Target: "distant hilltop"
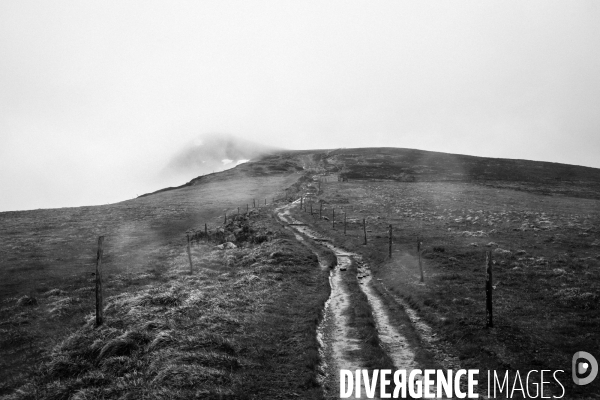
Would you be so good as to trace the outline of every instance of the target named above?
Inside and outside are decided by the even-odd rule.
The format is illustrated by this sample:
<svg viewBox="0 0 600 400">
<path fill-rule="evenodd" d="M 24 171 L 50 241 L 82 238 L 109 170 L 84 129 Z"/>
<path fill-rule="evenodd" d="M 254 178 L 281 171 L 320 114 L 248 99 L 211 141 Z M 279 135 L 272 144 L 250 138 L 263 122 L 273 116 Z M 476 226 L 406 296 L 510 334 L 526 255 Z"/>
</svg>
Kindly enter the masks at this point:
<svg viewBox="0 0 600 400">
<path fill-rule="evenodd" d="M 600 169 L 565 164 L 515 159 L 490 158 L 402 148 L 369 148 L 302 150 L 293 151 L 270 148 L 245 141 L 232 142 L 228 139 L 214 138 L 199 147 L 187 150 L 173 160 L 173 164 L 192 169 L 199 157 L 209 150 L 213 152 L 211 160 L 217 160 L 221 157 L 232 159 L 248 157 L 251 161 L 219 174 L 198 177 L 179 187 L 194 185 L 207 180 L 227 179 L 229 176 L 243 174 L 250 176 L 303 172 L 318 174 L 336 174 L 342 181 L 363 180 L 388 180 L 407 182 L 460 181 L 553 195 L 563 195 L 600 199 Z M 175 188 L 166 188 L 158 191 L 170 190 Z"/>
</svg>

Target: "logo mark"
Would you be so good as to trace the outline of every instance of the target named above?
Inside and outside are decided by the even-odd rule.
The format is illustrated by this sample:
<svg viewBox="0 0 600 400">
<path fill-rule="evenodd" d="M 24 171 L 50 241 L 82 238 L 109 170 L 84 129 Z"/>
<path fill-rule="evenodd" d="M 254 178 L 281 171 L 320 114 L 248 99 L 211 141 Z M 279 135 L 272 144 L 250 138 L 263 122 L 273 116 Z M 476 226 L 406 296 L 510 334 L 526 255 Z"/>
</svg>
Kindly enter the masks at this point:
<svg viewBox="0 0 600 400">
<path fill-rule="evenodd" d="M 596 377 L 598 373 L 598 364 L 596 359 L 591 354 L 584 351 L 579 351 L 573 355 L 572 362 L 572 378 L 575 384 L 580 385 L 586 385 L 592 382 Z"/>
</svg>

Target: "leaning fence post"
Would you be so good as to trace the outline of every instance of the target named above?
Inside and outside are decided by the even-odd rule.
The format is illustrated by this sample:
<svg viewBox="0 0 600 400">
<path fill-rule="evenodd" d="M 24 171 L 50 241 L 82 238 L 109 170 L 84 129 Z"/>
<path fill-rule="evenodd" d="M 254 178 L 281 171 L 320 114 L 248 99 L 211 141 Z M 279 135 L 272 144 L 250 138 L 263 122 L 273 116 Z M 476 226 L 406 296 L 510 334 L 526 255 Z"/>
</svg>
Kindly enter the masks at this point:
<svg viewBox="0 0 600 400">
<path fill-rule="evenodd" d="M 392 256 L 392 228 L 393 230 L 391 223 L 389 226 L 389 257 L 391 260 Z"/>
<path fill-rule="evenodd" d="M 364 217 L 363 220 L 363 224 L 364 240 L 364 245 L 367 245 L 367 241 L 366 228 L 366 221 Z"/>
<path fill-rule="evenodd" d="M 421 256 L 421 245 L 422 243 L 419 237 L 417 237 L 417 244 L 418 260 L 420 272 L 420 282 L 424 282 L 424 277 L 422 265 Z"/>
<path fill-rule="evenodd" d="M 492 259 L 492 255 L 491 251 L 486 251 L 486 319 L 487 327 L 493 328 L 493 314 L 492 301 L 493 285 L 492 266 L 493 264 Z"/>
<path fill-rule="evenodd" d="M 104 236 L 100 236 L 98 239 L 98 244 L 96 266 L 95 278 L 96 288 L 96 326 L 99 326 L 103 324 L 103 298 L 102 283 L 101 268 L 103 252 L 103 248 Z"/>
<path fill-rule="evenodd" d="M 188 233 L 187 238 L 187 252 L 190 265 L 190 274 L 193 274 L 193 267 L 191 254 L 190 243 L 190 238 Z"/>
</svg>

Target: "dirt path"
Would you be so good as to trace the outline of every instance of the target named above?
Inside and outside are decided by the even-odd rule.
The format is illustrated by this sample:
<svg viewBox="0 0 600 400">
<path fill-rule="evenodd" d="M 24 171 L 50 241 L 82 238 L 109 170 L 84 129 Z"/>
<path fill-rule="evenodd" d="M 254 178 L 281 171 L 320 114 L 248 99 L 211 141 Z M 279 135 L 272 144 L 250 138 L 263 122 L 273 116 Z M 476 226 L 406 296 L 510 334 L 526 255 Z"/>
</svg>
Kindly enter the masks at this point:
<svg viewBox="0 0 600 400">
<path fill-rule="evenodd" d="M 350 297 L 344 284 L 346 280 L 357 279 L 363 292 L 367 297 L 375 323 L 381 346 L 393 362 L 395 369 L 404 369 L 408 372 L 419 367 L 415 359 L 415 351 L 409 340 L 396 325 L 392 323 L 388 310 L 383 301 L 372 287 L 372 278 L 368 265 L 362 262 L 360 255 L 345 251 L 335 246 L 307 226 L 294 219 L 290 212 L 291 207 L 298 201 L 277 209 L 277 213 L 280 219 L 296 232 L 296 238 L 303 241 L 303 235 L 311 239 L 320 245 L 328 248 L 336 254 L 337 264 L 331 271 L 330 275 L 331 295 L 325 306 L 324 317 L 319 326 L 317 333 L 322 347 L 323 371 L 324 375 L 323 382 L 327 398 L 338 398 L 339 392 L 339 369 L 346 369 L 353 370 L 365 368 L 364 360 L 361 356 L 363 343 L 353 337 L 353 329 L 348 323 L 348 314 L 352 307 Z M 353 262 L 358 264 L 356 277 L 352 275 L 348 270 L 349 265 Z M 365 390 L 364 382 L 361 392 L 364 399 Z"/>
<path fill-rule="evenodd" d="M 331 289 L 331 294 L 324 307 L 323 317 L 317 329 L 317 336 L 321 346 L 321 355 L 322 363 L 321 368 L 323 375 L 321 383 L 324 388 L 327 398 L 335 398 L 339 388 L 339 369 L 345 369 L 355 370 L 363 367 L 363 361 L 360 356 L 361 350 L 361 342 L 352 336 L 352 328 L 349 324 L 347 313 L 350 303 L 349 295 L 342 282 L 344 278 L 343 271 L 347 270 L 351 260 L 349 255 L 336 253 L 337 264 L 330 272 L 329 281 Z M 313 239 L 319 239 L 316 235 L 308 234 L 309 230 L 306 226 L 292 225 L 300 223 L 291 216 L 289 210 L 293 203 L 277 210 L 277 214 L 282 221 L 288 224 L 290 228 Z M 304 237 L 296 232 L 295 237 L 300 241 L 304 241 Z M 321 262 L 321 263 L 324 268 L 330 267 Z"/>
</svg>

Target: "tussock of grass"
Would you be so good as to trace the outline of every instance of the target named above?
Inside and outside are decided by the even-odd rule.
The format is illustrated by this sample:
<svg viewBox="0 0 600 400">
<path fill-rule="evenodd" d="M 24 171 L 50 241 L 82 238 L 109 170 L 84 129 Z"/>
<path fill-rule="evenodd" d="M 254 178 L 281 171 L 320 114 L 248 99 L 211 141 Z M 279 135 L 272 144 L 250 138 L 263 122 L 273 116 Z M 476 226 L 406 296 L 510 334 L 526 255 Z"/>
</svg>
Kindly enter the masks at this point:
<svg viewBox="0 0 600 400">
<path fill-rule="evenodd" d="M 140 300 L 140 305 L 147 305 L 162 306 L 173 307 L 178 306 L 182 303 L 181 297 L 173 293 L 159 293 L 155 295 L 153 294 L 147 294 L 144 298 Z"/>
<path fill-rule="evenodd" d="M 563 306 L 586 310 L 587 309 L 596 309 L 600 307 L 600 295 L 594 293 L 582 291 L 580 288 L 571 287 L 557 290 L 555 296 Z"/>
<path fill-rule="evenodd" d="M 141 327 L 141 329 L 149 331 L 159 330 L 168 328 L 168 326 L 164 321 L 156 320 L 152 320 L 150 321 L 144 322 Z"/>
<path fill-rule="evenodd" d="M 337 264 L 337 258 L 335 254 L 332 250 L 326 248 L 322 248 L 320 251 L 321 261 L 326 263 L 325 264 L 330 268 L 334 268 Z"/>
<path fill-rule="evenodd" d="M 80 294 L 92 292 L 96 289 L 95 288 L 94 286 L 85 286 L 87 287 L 82 287 L 74 290 L 74 293 L 82 293 Z"/>
<path fill-rule="evenodd" d="M 111 340 L 106 343 L 102 348 L 98 356 L 97 360 L 101 360 L 113 356 L 128 356 L 132 354 L 135 350 L 139 349 L 139 345 L 131 338 L 120 337 Z"/>
<path fill-rule="evenodd" d="M 52 350 L 50 360 L 39 367 L 33 381 L 2 399 L 69 399 L 114 398 L 178 399 L 199 398 L 269 398 L 287 395 L 291 392 L 302 393 L 302 398 L 315 399 L 323 397 L 315 379 L 319 357 L 315 330 L 322 306 L 327 296 L 327 276 L 318 265 L 315 256 L 292 240 L 278 238 L 249 247 L 224 251 L 204 245 L 193 248 L 193 256 L 198 266 L 194 274 L 190 276 L 185 251 L 178 255 L 166 282 L 132 292 L 123 293 L 106 298 L 105 324 L 95 329 L 93 315 L 89 315 L 86 325 L 66 338 Z M 56 304 L 68 303 L 71 297 L 57 297 L 59 291 L 51 291 Z"/>
<path fill-rule="evenodd" d="M 50 296 L 50 299 L 55 299 L 49 306 L 48 312 L 55 316 L 60 316 L 68 314 L 74 311 L 74 306 L 81 304 L 81 300 L 79 298 L 71 297 L 62 297 Z"/>
<path fill-rule="evenodd" d="M 43 293 L 43 296 L 47 297 L 56 296 L 64 296 L 68 293 L 63 290 L 56 288 L 54 289 L 52 289 Z"/>
<path fill-rule="evenodd" d="M 173 335 L 168 331 L 162 331 L 157 334 L 151 342 L 149 346 L 149 350 L 154 350 L 159 349 L 162 347 L 168 347 L 175 342 Z"/>
<path fill-rule="evenodd" d="M 26 306 L 24 307 L 30 306 L 34 306 L 38 305 L 38 301 L 35 297 L 24 295 L 26 296 L 23 296 L 17 300 L 17 305 L 20 306 Z"/>
</svg>

